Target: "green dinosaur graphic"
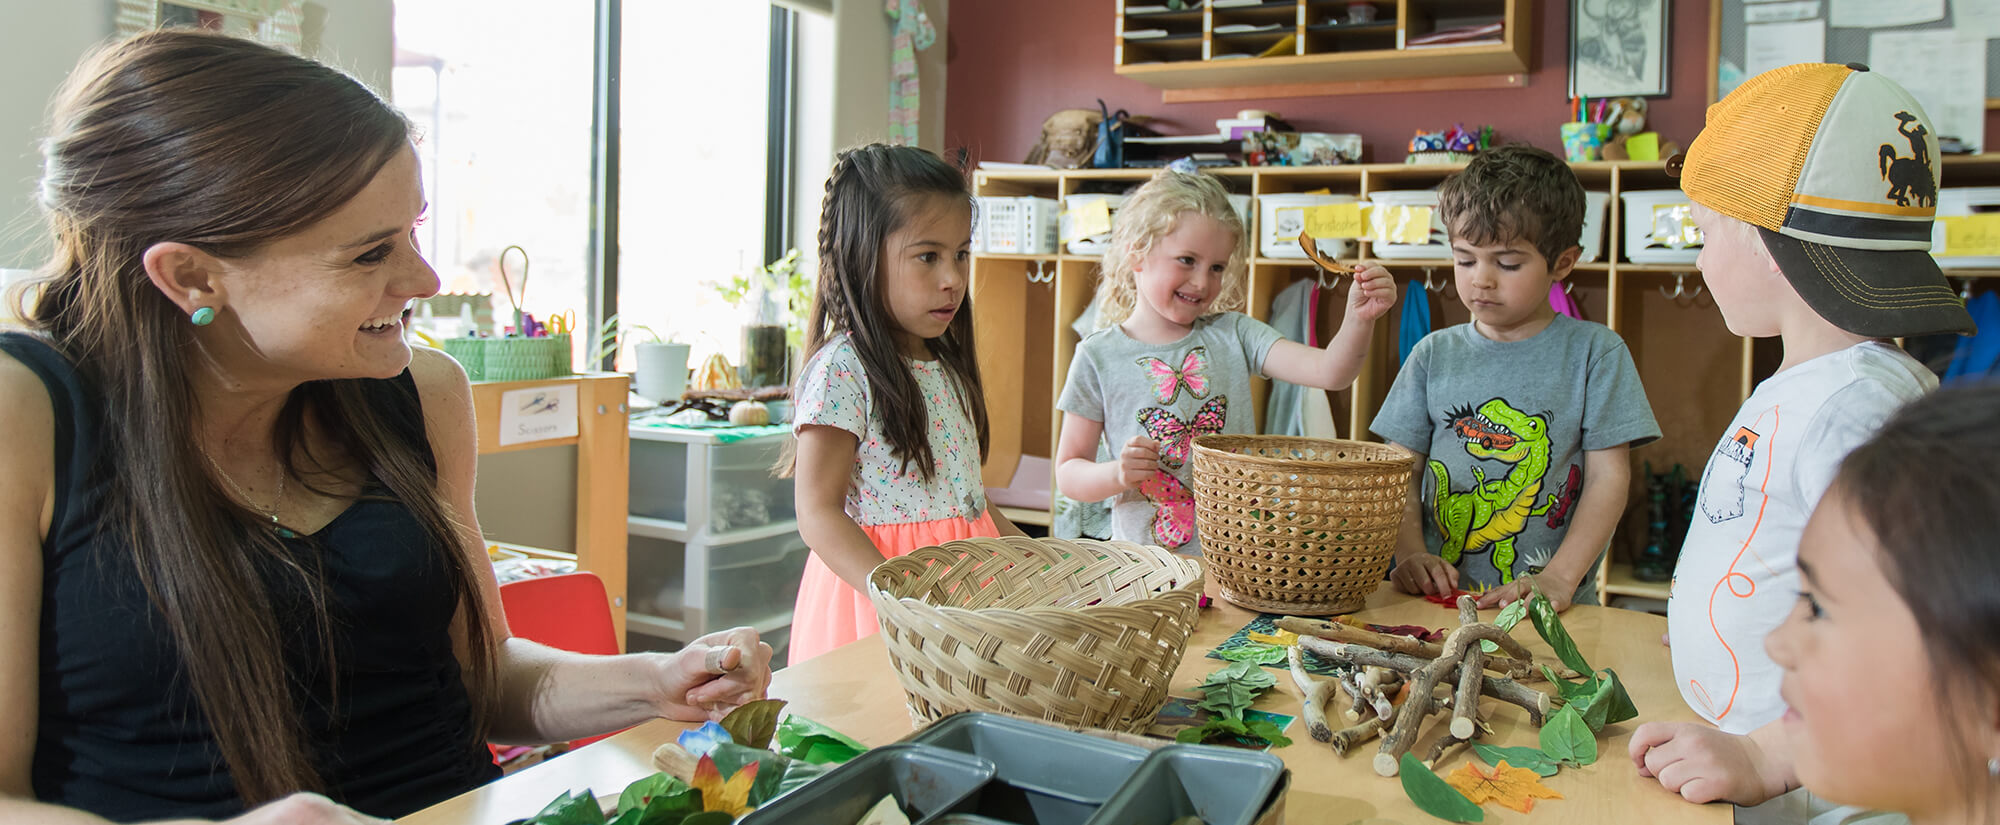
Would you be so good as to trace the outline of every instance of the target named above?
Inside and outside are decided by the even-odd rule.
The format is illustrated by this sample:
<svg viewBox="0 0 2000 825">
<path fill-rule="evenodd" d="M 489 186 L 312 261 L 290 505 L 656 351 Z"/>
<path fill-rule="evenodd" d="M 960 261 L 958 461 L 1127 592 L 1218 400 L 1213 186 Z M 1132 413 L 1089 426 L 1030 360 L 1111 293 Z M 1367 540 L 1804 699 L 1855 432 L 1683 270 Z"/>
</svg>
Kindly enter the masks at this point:
<svg viewBox="0 0 2000 825">
<path fill-rule="evenodd" d="M 1474 457 L 1513 465 L 1504 477 L 1489 480 L 1478 466 L 1472 467 L 1473 484 L 1469 490 L 1455 492 L 1446 466 L 1435 459 L 1427 462 L 1435 481 L 1434 517 L 1444 540 L 1440 553 L 1448 563 L 1457 564 L 1463 553 L 1492 550 L 1492 562 L 1503 583 L 1513 581 L 1514 542 L 1531 517 L 1545 514 L 1557 501 L 1555 493 L 1537 507 L 1550 456 L 1546 417 L 1524 414 L 1497 397 L 1475 409 L 1463 408 L 1448 415 L 1445 425 L 1465 441 L 1465 451 Z"/>
</svg>

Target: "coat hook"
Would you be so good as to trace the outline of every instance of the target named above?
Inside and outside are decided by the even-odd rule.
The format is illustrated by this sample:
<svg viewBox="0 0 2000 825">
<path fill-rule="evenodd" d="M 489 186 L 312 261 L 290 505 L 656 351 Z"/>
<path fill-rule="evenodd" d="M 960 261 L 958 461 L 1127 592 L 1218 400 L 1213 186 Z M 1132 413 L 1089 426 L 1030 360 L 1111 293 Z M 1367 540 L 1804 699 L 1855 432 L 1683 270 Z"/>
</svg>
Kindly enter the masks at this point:
<svg viewBox="0 0 2000 825">
<path fill-rule="evenodd" d="M 1660 294 L 1669 299 L 1677 300 L 1685 294 L 1685 273 L 1675 273 L 1676 279 L 1676 284 L 1672 292 L 1669 292 L 1664 285 L 1658 287 Z"/>
<path fill-rule="evenodd" d="M 1565 295 L 1569 295 L 1573 293 L 1574 287 L 1574 282 L 1566 281 L 1563 284 L 1562 289 Z"/>
<path fill-rule="evenodd" d="M 1961 300 L 1967 302 L 1971 300 L 1973 292 L 1972 287 L 1972 278 L 1964 278 L 1959 293 Z"/>
</svg>

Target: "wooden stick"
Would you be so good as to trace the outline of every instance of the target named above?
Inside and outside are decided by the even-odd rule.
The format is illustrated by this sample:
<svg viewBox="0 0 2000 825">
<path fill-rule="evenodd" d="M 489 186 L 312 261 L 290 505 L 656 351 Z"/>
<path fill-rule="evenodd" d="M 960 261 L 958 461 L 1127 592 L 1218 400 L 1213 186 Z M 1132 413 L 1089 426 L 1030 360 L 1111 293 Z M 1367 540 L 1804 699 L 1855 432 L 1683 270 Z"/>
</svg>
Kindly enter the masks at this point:
<svg viewBox="0 0 2000 825">
<path fill-rule="evenodd" d="M 1452 737 L 1461 740 L 1470 740 L 1476 732 L 1476 716 L 1486 655 L 1481 645 L 1473 644 L 1466 651 L 1464 663 L 1459 667 L 1458 682 L 1449 729 Z M 1471 626 L 1480 622 L 1476 606 L 1471 596 L 1460 596 L 1458 604 L 1462 625 Z M 1438 758 L 1434 754 L 1428 762 L 1434 762 Z"/>
<path fill-rule="evenodd" d="M 1358 665 L 1386 667 L 1407 673 L 1423 667 L 1429 663 L 1409 655 L 1376 650 L 1358 645 L 1346 644 L 1301 636 L 1300 646 L 1322 658 Z M 1553 710 L 1553 701 L 1549 694 L 1533 689 L 1507 678 L 1484 675 L 1481 681 L 1482 693 L 1521 707 L 1529 711 L 1532 723 L 1539 727 L 1548 713 Z"/>
<path fill-rule="evenodd" d="M 691 781 L 699 761 L 689 752 L 673 742 L 667 742 L 659 746 L 653 753 L 653 763 L 660 770 L 684 781 Z"/>
<path fill-rule="evenodd" d="M 1342 623 L 1295 617 L 1283 617 L 1276 620 L 1276 627 L 1297 633 L 1350 644 L 1358 644 L 1384 651 L 1406 654 L 1424 659 L 1435 659 L 1443 651 L 1440 645 L 1404 636 L 1378 633 Z M 1539 666 L 1547 665 L 1563 678 L 1576 678 L 1580 675 L 1559 662 L 1534 660 L 1527 649 L 1510 636 L 1504 636 L 1505 641 L 1495 640 L 1509 658 L 1489 660 L 1486 668 L 1516 679 L 1528 679 L 1540 676 Z"/>
<path fill-rule="evenodd" d="M 1338 684 L 1350 698 L 1350 705 L 1344 714 L 1348 722 L 1359 721 L 1363 717 L 1361 712 L 1367 705 L 1365 692 L 1360 686 L 1358 681 L 1360 676 L 1361 668 L 1355 667 L 1349 669 L 1340 677 Z"/>
<path fill-rule="evenodd" d="M 1460 738 L 1454 734 L 1441 737 L 1434 742 L 1423 762 L 1425 767 L 1434 770 L 1449 749 L 1468 742 L 1470 738 Z"/>
<path fill-rule="evenodd" d="M 1295 683 L 1301 694 L 1302 714 L 1310 734 L 1316 741 L 1329 742 L 1333 732 L 1325 716 L 1324 707 L 1332 691 L 1332 683 L 1313 678 L 1305 669 L 1300 648 L 1295 645 L 1288 648 L 1288 661 Z"/>
<path fill-rule="evenodd" d="M 1384 723 L 1382 719 L 1371 716 L 1355 725 L 1332 734 L 1330 742 L 1338 754 L 1344 757 L 1352 747 L 1373 738 L 1382 731 Z"/>
</svg>

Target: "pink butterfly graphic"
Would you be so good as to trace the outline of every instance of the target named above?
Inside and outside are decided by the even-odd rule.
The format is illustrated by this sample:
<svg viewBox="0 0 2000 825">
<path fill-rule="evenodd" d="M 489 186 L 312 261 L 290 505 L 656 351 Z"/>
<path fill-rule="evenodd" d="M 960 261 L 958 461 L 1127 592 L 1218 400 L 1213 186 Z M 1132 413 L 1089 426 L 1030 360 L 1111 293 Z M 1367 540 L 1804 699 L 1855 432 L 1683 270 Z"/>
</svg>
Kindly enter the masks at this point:
<svg viewBox="0 0 2000 825">
<path fill-rule="evenodd" d="M 1164 548 L 1173 549 L 1193 539 L 1195 534 L 1195 509 L 1191 492 L 1173 475 L 1162 471 L 1140 484 L 1139 490 L 1155 507 L 1152 531 L 1154 540 Z"/>
<path fill-rule="evenodd" d="M 1191 424 L 1181 419 L 1169 410 L 1161 408 L 1149 408 L 1141 410 L 1136 417 L 1149 436 L 1160 444 L 1160 464 L 1169 469 L 1177 469 L 1189 459 L 1192 439 L 1197 436 L 1222 432 L 1226 420 L 1227 396 L 1218 396 L 1204 403 L 1196 412 Z"/>
<path fill-rule="evenodd" d="M 1137 363 L 1144 367 L 1156 398 L 1160 404 L 1172 404 L 1177 398 L 1181 387 L 1185 386 L 1191 396 L 1198 399 L 1206 397 L 1209 391 L 1209 383 L 1205 374 L 1208 364 L 1205 346 L 1195 346 L 1184 355 L 1179 370 L 1161 359 L 1149 356 L 1138 359 Z"/>
</svg>

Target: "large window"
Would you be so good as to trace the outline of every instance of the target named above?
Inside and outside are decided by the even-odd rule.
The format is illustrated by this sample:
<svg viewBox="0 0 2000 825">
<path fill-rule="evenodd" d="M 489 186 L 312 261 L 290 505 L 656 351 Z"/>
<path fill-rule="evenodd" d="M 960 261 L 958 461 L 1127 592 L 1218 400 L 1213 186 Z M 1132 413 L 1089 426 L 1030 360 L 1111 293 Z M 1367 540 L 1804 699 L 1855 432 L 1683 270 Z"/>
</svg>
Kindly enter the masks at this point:
<svg viewBox="0 0 2000 825">
<path fill-rule="evenodd" d="M 468 303 L 482 329 L 496 334 L 512 320 L 512 307 L 499 275 L 503 250 L 518 244 L 531 260 L 523 309 L 540 317 L 572 310 L 587 323 L 599 285 L 613 286 L 596 312 L 691 345 L 695 361 L 717 352 L 738 363 L 747 307 L 734 307 L 712 287 L 768 262 L 816 232 L 819 185 L 827 168 L 831 23 L 749 0 L 699 4 L 680 0 L 396 0 L 394 102 L 416 123 L 430 213 L 418 239 L 444 282 L 433 312 L 454 317 Z M 616 44 L 615 87 L 598 74 L 598 20 L 608 7 Z M 592 214 L 594 163 L 616 155 L 616 194 Z M 592 368 L 596 345 L 578 339 L 575 365 Z M 617 88 L 614 105 L 593 112 L 593 96 L 602 88 Z M 593 262 L 596 240 L 612 226 L 607 261 Z M 633 333 L 615 361 L 630 370 L 630 344 L 645 333 Z M 512 252 L 505 263 L 518 284 L 521 256 Z M 436 327 L 454 332 L 456 323 L 442 319 Z M 615 133 L 596 127 L 617 122 Z"/>
<path fill-rule="evenodd" d="M 569 310 L 586 315 L 589 275 L 593 60 L 595 54 L 593 0 L 398 0 L 395 5 L 396 65 L 392 81 L 392 100 L 417 126 L 419 155 L 430 209 L 418 241 L 440 276 L 445 296 L 433 306 L 456 318 L 458 303 L 471 303 L 481 327 L 494 332 L 511 323 L 513 308 L 498 277 L 502 251 L 519 245 L 528 257 L 523 309 L 541 318 Z M 506 265 L 519 287 L 521 255 L 510 254 Z"/>
</svg>

